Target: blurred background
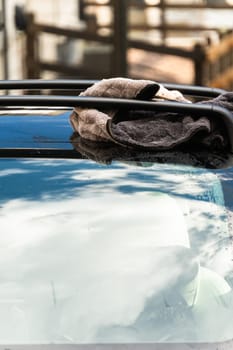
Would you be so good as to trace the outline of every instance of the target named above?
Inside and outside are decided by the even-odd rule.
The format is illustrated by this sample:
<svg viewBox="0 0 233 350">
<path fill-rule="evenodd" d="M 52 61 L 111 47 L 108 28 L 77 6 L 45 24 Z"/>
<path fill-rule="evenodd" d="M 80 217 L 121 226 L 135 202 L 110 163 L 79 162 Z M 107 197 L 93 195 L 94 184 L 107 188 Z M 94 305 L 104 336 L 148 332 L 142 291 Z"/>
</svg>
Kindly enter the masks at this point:
<svg viewBox="0 0 233 350">
<path fill-rule="evenodd" d="M 233 89 L 233 0 L 68 0 L 0 0 L 0 51 L 0 79 L 21 79 L 29 78 L 58 79 L 62 78 L 81 79 L 97 79 L 118 76 L 151 79 L 162 82 L 203 85 L 228 89 Z"/>
</svg>

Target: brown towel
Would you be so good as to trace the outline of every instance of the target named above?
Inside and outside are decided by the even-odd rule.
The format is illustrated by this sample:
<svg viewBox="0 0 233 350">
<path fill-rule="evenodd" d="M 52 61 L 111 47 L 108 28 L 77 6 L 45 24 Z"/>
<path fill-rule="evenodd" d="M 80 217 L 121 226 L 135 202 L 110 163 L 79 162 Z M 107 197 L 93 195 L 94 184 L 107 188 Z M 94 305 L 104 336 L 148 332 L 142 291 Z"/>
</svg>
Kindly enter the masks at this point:
<svg viewBox="0 0 233 350">
<path fill-rule="evenodd" d="M 217 121 L 214 123 L 204 116 L 199 118 L 195 118 L 175 113 L 160 113 L 144 111 L 102 111 L 94 109 L 85 109 L 77 106 L 74 110 L 70 117 L 71 124 L 76 132 L 83 138 L 93 141 L 110 141 L 125 146 L 142 149 L 160 151 L 172 149 L 185 143 L 202 143 L 204 146 L 217 148 L 226 147 L 226 134 L 223 126 Z M 148 80 L 135 80 L 124 78 L 115 78 L 111 79 L 104 79 L 90 87 L 81 94 L 82 96 L 99 97 L 124 98 L 150 100 L 157 98 L 179 101 L 186 103 L 188 102 L 180 92 L 167 90 L 161 84 Z"/>
<path fill-rule="evenodd" d="M 162 86 L 162 85 L 152 81 L 146 80 L 135 80 L 124 78 L 113 78 L 111 79 L 104 79 L 90 87 L 80 94 L 80 96 L 99 97 L 121 98 L 132 99 L 139 99 L 150 100 L 156 97 L 166 98 L 167 99 L 181 101 L 187 101 L 179 91 L 169 91 Z M 105 141 L 112 140 L 106 128 L 108 120 L 112 118 L 116 113 L 116 111 L 108 111 L 105 113 L 95 109 L 85 109 L 77 106 L 71 115 L 70 120 L 73 127 L 83 138 L 95 141 Z"/>
</svg>

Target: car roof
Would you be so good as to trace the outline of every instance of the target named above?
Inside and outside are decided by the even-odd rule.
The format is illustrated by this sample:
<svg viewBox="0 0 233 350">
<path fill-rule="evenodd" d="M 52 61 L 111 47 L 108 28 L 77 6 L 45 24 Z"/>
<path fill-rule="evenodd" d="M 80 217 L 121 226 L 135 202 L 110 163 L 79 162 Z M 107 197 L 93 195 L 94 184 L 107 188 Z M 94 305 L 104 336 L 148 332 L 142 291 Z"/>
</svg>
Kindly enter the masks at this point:
<svg viewBox="0 0 233 350">
<path fill-rule="evenodd" d="M 231 151 L 233 150 L 233 120 L 231 112 L 224 108 L 215 105 L 203 104 L 186 104 L 178 102 L 162 101 L 158 101 L 154 102 L 141 100 L 91 97 L 78 96 L 79 93 L 96 82 L 96 80 L 14 80 L 10 81 L 1 81 L 0 87 L 12 93 L 15 90 L 22 90 L 24 94 L 16 95 L 6 95 L 0 96 L 0 157 L 18 156 L 33 157 L 48 157 L 83 158 L 83 155 L 75 150 L 71 141 L 72 131 L 69 121 L 69 116 L 73 108 L 78 105 L 82 107 L 93 108 L 110 109 L 114 108 L 126 110 L 134 109 L 141 110 L 152 110 L 158 112 L 184 113 L 195 116 L 201 116 L 204 114 L 212 117 L 221 118 L 227 127 Z M 165 88 L 176 89 L 195 100 L 202 99 L 213 98 L 226 91 L 219 89 L 187 85 L 171 84 L 164 84 Z M 136 151 L 134 154 L 125 152 L 123 157 L 142 159 L 143 161 L 156 159 L 151 153 L 146 155 Z M 228 167 L 232 165 L 231 153 L 221 162 L 220 167 Z M 39 92 L 39 96 L 34 94 Z M 50 94 L 46 93 L 49 89 Z"/>
</svg>

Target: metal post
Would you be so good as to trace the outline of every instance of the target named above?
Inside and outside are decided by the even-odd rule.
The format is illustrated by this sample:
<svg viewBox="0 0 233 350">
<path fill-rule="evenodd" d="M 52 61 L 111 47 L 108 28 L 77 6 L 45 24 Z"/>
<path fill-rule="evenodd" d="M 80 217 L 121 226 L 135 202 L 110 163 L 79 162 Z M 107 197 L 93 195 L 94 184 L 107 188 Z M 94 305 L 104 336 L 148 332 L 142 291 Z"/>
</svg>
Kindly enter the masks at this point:
<svg viewBox="0 0 233 350">
<path fill-rule="evenodd" d="M 114 19 L 113 26 L 113 48 L 111 70 L 111 76 L 127 76 L 127 1 L 123 0 L 112 0 L 113 15 Z"/>
<path fill-rule="evenodd" d="M 194 48 L 193 55 L 194 64 L 195 74 L 195 82 L 194 80 L 195 85 L 203 85 L 205 84 L 204 73 L 205 52 L 205 51 L 202 45 L 198 43 L 197 43 Z"/>
<path fill-rule="evenodd" d="M 85 21 L 86 20 L 85 11 L 85 5 L 84 0 L 77 0 L 78 2 L 77 7 L 78 5 L 78 14 L 79 18 L 81 21 Z"/>
<path fill-rule="evenodd" d="M 39 77 L 39 72 L 38 59 L 39 61 L 38 52 L 38 40 L 35 22 L 34 19 L 34 15 L 30 12 L 27 16 L 26 40 L 26 77 L 30 79 L 40 78 Z"/>
<path fill-rule="evenodd" d="M 8 57 L 8 42 L 6 20 L 6 1 L 4 0 L 2 0 L 2 21 L 3 39 L 3 76 L 5 80 L 7 80 L 9 76 L 9 72 Z"/>
<path fill-rule="evenodd" d="M 162 42 L 165 46 L 166 42 L 166 35 L 167 37 L 166 28 L 166 5 L 164 0 L 161 0 L 160 3 L 160 16 L 161 32 L 161 36 Z"/>
</svg>

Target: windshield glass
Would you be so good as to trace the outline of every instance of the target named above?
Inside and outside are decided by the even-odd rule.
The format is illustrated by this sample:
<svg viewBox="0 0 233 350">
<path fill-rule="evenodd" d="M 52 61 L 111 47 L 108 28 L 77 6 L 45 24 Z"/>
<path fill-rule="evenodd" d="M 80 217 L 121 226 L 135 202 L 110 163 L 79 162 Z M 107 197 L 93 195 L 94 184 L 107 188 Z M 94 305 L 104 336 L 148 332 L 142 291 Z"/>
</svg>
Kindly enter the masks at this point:
<svg viewBox="0 0 233 350">
<path fill-rule="evenodd" d="M 0 276 L 0 344 L 70 344 L 178 342 L 217 342 L 233 339 L 232 311 L 233 307 L 232 224 L 231 220 L 232 200 L 232 169 L 213 171 L 183 166 L 163 165 L 148 163 L 115 163 L 107 166 L 84 160 L 1 160 L 0 174 L 1 196 L 0 207 Z"/>
</svg>

